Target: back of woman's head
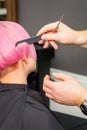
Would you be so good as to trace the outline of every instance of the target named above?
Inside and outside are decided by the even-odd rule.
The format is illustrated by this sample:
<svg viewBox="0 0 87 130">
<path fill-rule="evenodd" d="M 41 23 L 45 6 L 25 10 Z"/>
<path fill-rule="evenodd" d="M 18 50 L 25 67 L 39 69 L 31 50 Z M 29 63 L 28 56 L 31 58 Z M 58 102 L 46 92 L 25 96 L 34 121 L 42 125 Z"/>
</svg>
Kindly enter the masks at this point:
<svg viewBox="0 0 87 130">
<path fill-rule="evenodd" d="M 19 44 L 16 48 L 15 46 L 16 42 L 30 37 L 29 36 L 28 34 L 22 26 L 14 22 L 6 21 L 0 21 L 0 70 L 2 70 L 13 64 L 14 64 L 19 60 L 25 55 L 27 57 L 31 57 L 35 59 L 36 59 L 36 52 L 34 47 L 33 44 L 30 44 L 30 45 L 26 43 Z"/>
</svg>

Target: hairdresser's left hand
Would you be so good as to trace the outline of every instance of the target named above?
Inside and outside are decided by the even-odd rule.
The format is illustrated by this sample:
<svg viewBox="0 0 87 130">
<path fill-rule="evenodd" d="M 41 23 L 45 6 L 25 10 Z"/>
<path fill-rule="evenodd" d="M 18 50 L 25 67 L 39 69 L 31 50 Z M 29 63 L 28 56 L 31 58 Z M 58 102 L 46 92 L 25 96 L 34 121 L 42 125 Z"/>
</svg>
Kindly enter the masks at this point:
<svg viewBox="0 0 87 130">
<path fill-rule="evenodd" d="M 76 106 L 74 105 L 79 106 L 80 106 L 83 101 L 86 96 L 87 98 L 87 90 L 81 86 L 81 84 L 72 77 L 68 75 L 61 73 L 54 73 L 53 75 L 55 79 L 61 80 L 57 82 L 55 82 L 50 80 L 50 77 L 47 75 L 45 76 L 43 84 L 43 90 L 44 90 L 47 97 L 57 102 L 58 103 L 62 104 Z"/>
</svg>

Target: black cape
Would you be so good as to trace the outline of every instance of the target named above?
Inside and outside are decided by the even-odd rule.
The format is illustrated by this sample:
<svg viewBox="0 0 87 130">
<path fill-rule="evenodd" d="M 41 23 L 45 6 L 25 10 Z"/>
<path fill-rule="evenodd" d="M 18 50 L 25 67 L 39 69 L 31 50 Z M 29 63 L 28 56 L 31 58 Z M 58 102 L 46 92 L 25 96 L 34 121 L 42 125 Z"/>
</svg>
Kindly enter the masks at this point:
<svg viewBox="0 0 87 130">
<path fill-rule="evenodd" d="M 63 127 L 61 125 L 48 108 L 44 105 L 40 96 L 39 93 L 31 89 L 30 88 L 27 92 L 27 85 L 19 84 L 0 84 L 0 130 L 63 130 Z"/>
</svg>

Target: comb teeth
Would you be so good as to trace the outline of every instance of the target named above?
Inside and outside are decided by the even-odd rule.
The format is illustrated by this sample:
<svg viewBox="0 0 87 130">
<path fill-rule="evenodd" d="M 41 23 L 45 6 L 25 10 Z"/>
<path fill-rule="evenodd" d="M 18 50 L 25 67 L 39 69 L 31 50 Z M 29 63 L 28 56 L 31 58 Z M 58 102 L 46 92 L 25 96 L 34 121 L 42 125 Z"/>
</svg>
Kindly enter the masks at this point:
<svg viewBox="0 0 87 130">
<path fill-rule="evenodd" d="M 24 42 L 27 42 L 29 44 L 35 43 L 39 41 L 40 39 L 41 41 L 41 35 L 37 36 L 26 39 L 16 42 L 15 46 L 18 46 L 16 45 L 20 44 Z"/>
</svg>

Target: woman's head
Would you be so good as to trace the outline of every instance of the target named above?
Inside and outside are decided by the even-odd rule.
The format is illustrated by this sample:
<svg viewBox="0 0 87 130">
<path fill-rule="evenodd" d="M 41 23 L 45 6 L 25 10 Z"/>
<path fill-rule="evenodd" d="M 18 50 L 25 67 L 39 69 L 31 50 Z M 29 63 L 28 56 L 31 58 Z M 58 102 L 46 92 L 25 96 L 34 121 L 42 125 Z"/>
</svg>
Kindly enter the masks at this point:
<svg viewBox="0 0 87 130">
<path fill-rule="evenodd" d="M 16 48 L 15 46 L 16 42 L 21 40 L 24 39 L 29 38 L 29 35 L 28 34 L 23 27 L 18 24 L 14 22 L 6 21 L 0 21 L 0 71 L 6 68 L 11 65 L 15 64 L 18 61 L 25 55 L 27 57 L 28 57 L 32 58 L 36 60 L 36 52 L 34 47 L 33 44 L 29 44 L 25 43 L 19 44 Z"/>
</svg>

